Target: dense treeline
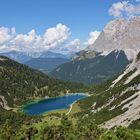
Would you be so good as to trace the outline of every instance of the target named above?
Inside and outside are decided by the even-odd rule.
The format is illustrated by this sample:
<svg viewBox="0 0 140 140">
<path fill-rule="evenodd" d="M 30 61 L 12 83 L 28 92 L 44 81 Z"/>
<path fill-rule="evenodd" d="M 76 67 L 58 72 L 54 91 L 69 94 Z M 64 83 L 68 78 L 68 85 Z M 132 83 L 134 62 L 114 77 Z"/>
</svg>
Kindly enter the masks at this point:
<svg viewBox="0 0 140 140">
<path fill-rule="evenodd" d="M 33 123 L 41 121 L 42 116 L 41 118 L 41 116 L 36 116 L 26 115 L 25 113 L 21 112 L 17 112 L 17 113 L 10 111 L 6 111 L 2 109 L 0 111 L 0 125 L 3 125 L 6 121 L 14 128 L 12 129 L 16 129 L 18 130 L 21 126 L 22 125 L 31 125 Z"/>
<path fill-rule="evenodd" d="M 140 138 L 140 130 L 133 130 L 128 128 L 120 127 L 110 130 L 100 128 L 96 125 L 95 125 L 94 121 L 88 118 L 80 120 L 75 124 L 71 123 L 73 122 L 66 117 L 68 116 L 63 115 L 61 120 L 61 124 L 59 125 L 55 125 L 49 126 L 47 122 L 46 122 L 43 124 L 42 124 L 41 128 L 36 128 L 35 126 L 25 127 L 21 127 L 19 130 L 15 131 L 9 123 L 8 121 L 3 125 L 1 126 L 0 133 L 0 139 L 3 140 L 79 140 L 77 139 L 82 140 L 139 140 Z"/>
<path fill-rule="evenodd" d="M 9 106 L 13 106 L 13 104 L 19 105 L 23 104 L 23 102 L 35 97 L 54 96 L 65 94 L 68 89 L 69 91 L 70 92 L 77 92 L 82 91 L 85 89 L 83 85 L 74 83 L 63 82 L 59 80 L 51 78 L 44 74 L 38 71 L 32 69 L 24 65 L 18 63 L 5 57 L 2 57 L 1 55 L 0 60 L 0 95 L 3 95 L 8 103 Z"/>
</svg>

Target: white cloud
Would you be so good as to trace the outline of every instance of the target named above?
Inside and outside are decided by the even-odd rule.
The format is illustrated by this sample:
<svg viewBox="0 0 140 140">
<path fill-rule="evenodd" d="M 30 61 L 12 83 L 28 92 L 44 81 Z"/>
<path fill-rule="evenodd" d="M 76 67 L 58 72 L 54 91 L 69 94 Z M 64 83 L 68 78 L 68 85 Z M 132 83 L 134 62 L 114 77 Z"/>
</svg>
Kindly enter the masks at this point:
<svg viewBox="0 0 140 140">
<path fill-rule="evenodd" d="M 52 27 L 46 30 L 44 34 L 41 36 L 37 34 L 35 30 L 32 30 L 26 34 L 17 34 L 15 30 L 15 28 L 9 28 L 1 27 L 0 30 L 0 52 L 5 52 L 15 50 L 15 51 L 30 52 L 40 52 L 48 50 L 52 51 L 65 53 L 76 52 L 81 50 L 88 46 L 92 45 L 99 35 L 100 33 L 99 31 L 95 31 L 90 33 L 89 36 L 89 38 L 86 43 L 81 43 L 79 39 L 73 39 L 72 41 L 68 41 L 70 34 L 70 30 L 66 25 L 60 24 L 58 24 L 54 27 Z"/>
<path fill-rule="evenodd" d="M 9 41 L 14 37 L 15 33 L 15 28 L 11 28 L 11 29 L 3 27 L 1 27 L 0 30 L 0 45 L 1 45 L 7 42 L 8 41 Z"/>
<path fill-rule="evenodd" d="M 35 30 L 31 30 L 27 35 L 22 34 L 18 34 L 10 43 L 11 43 L 11 47 L 12 46 L 18 47 L 16 48 L 20 50 L 32 51 L 34 49 L 38 50 L 39 49 L 43 49 L 43 43 L 42 43 L 43 41 L 41 37 L 41 36 L 36 34 Z"/>
<path fill-rule="evenodd" d="M 46 48 L 52 48 L 57 46 L 64 42 L 64 41 L 68 39 L 70 33 L 69 32 L 69 28 L 67 26 L 60 24 L 59 24 L 55 27 L 47 29 L 44 35 L 44 43 Z"/>
<path fill-rule="evenodd" d="M 79 39 L 75 39 L 69 42 L 66 42 L 66 43 L 60 46 L 58 46 L 54 48 L 53 48 L 49 51 L 54 51 L 52 52 L 56 51 L 54 52 L 58 51 L 56 52 L 64 54 L 69 54 L 75 52 L 77 52 L 83 49 L 83 45 Z"/>
<path fill-rule="evenodd" d="M 80 47 L 81 43 L 79 39 L 74 39 L 74 40 L 70 42 L 70 43 L 66 45 L 66 48 L 71 51 L 78 51 L 82 48 Z"/>
<path fill-rule="evenodd" d="M 84 43 L 85 45 L 89 46 L 93 45 L 96 40 L 100 34 L 100 31 L 93 31 L 95 32 L 91 32 L 89 33 L 89 37 L 88 41 Z"/>
<path fill-rule="evenodd" d="M 128 17 L 129 18 L 140 14 L 140 0 L 136 0 L 135 2 L 137 2 L 133 4 L 129 1 L 125 1 L 114 3 L 112 5 L 108 12 L 110 12 L 108 13 L 116 18 L 124 17 Z"/>
<path fill-rule="evenodd" d="M 13 50 L 20 51 L 30 52 L 35 51 L 42 51 L 57 47 L 58 46 L 63 44 L 68 38 L 70 34 L 69 29 L 68 27 L 62 24 L 57 24 L 56 27 L 54 27 L 47 29 L 43 36 L 38 35 L 35 30 L 31 30 L 28 34 L 16 34 L 15 29 L 16 28 L 9 28 L 1 27 L 0 30 L 0 52 L 5 51 L 9 51 Z"/>
<path fill-rule="evenodd" d="M 125 1 L 121 2 L 113 3 L 111 8 L 109 10 L 109 14 L 114 16 L 115 17 L 121 17 L 124 15 L 122 13 L 127 5 L 128 5 L 128 1 Z"/>
</svg>

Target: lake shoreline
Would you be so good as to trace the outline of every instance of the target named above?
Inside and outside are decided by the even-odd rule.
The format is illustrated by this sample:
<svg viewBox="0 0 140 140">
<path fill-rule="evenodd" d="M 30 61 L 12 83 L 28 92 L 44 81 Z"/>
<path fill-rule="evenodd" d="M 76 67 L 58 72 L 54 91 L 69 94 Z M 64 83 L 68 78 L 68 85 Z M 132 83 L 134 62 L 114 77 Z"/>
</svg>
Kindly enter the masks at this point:
<svg viewBox="0 0 140 140">
<path fill-rule="evenodd" d="M 87 97 L 90 96 L 88 93 L 69 93 L 62 96 L 59 96 L 47 98 L 38 99 L 31 101 L 28 103 L 27 103 L 24 105 L 22 107 L 23 112 L 27 114 L 31 115 L 28 110 L 28 108 L 33 107 L 31 106 L 38 104 L 36 103 L 40 103 L 40 104 L 46 101 L 50 101 L 54 99 L 55 100 L 59 100 L 60 98 L 60 100 L 64 97 L 72 96 L 74 95 L 77 96 L 75 95 L 82 96 L 84 97 L 77 97 L 77 99 L 73 102 L 72 103 L 67 105 L 66 107 L 59 109 L 60 108 L 53 109 L 49 111 L 49 110 L 39 114 L 39 115 L 43 115 L 44 113 L 51 112 L 58 110 L 61 110 L 70 108 L 70 109 L 67 114 L 70 113 L 71 109 L 72 111 L 72 105 L 79 100 Z M 70 98 L 75 98 L 73 97 L 72 97 Z"/>
<path fill-rule="evenodd" d="M 34 104 L 35 103 L 37 103 L 44 100 L 51 99 L 52 99 L 65 96 L 78 95 L 83 95 L 90 96 L 90 94 L 86 93 L 66 93 L 66 94 L 59 96 L 52 97 L 46 96 L 48 97 L 42 97 L 30 100 L 31 101 L 27 101 L 25 104 L 27 105 L 22 105 L 22 107 L 23 107 Z"/>
</svg>

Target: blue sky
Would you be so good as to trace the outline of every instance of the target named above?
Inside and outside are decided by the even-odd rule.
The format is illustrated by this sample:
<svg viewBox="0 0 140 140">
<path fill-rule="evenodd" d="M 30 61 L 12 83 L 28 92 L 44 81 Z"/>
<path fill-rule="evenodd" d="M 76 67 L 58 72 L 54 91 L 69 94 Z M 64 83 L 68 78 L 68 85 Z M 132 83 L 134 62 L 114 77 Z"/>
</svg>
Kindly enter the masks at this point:
<svg viewBox="0 0 140 140">
<path fill-rule="evenodd" d="M 105 25 L 112 17 L 108 15 L 108 10 L 111 6 L 113 2 L 117 2 L 114 0 L 0 0 L 0 26 L 13 27 L 15 27 L 17 32 L 20 33 L 26 33 L 30 31 L 31 29 L 35 29 L 37 33 L 42 34 L 44 33 L 47 28 L 54 26 L 59 23 L 62 23 L 66 25 L 70 28 L 72 35 L 73 38 L 77 38 L 84 39 L 88 38 L 89 31 L 90 32 L 96 30 L 102 30 L 102 29 Z"/>
<path fill-rule="evenodd" d="M 38 51 L 46 49 L 69 50 L 74 50 L 72 49 L 78 50 L 84 46 L 93 44 L 100 32 L 109 21 L 115 18 L 118 18 L 126 16 L 129 17 L 140 14 L 140 0 L 80 0 L 0 0 L 0 51 L 13 50 L 13 49 L 17 50 L 28 50 L 32 51 L 33 49 Z"/>
</svg>

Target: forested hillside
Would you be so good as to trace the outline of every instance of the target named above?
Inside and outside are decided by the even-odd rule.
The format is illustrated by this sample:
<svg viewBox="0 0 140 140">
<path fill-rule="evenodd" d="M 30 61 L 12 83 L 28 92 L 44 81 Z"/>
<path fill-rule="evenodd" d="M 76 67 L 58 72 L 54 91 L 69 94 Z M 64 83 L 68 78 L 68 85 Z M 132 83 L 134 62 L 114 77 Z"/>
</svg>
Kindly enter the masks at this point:
<svg viewBox="0 0 140 140">
<path fill-rule="evenodd" d="M 9 122 L 6 122 L 0 130 L 0 139 L 3 140 L 79 140 L 77 139 L 82 140 L 139 140 L 140 138 L 140 130 L 133 130 L 128 128 L 120 127 L 117 128 L 112 130 L 108 130 L 100 128 L 95 124 L 93 120 L 89 118 L 87 119 L 83 119 L 79 120 L 75 125 L 70 118 L 69 120 L 67 116 L 63 115 L 61 121 L 59 125 L 51 125 L 51 126 L 46 122 L 45 122 L 38 128 L 32 125 L 31 125 L 27 127 L 23 127 L 19 129 L 16 131 L 10 127 L 10 126 Z"/>
<path fill-rule="evenodd" d="M 66 81 L 77 82 L 81 82 L 85 84 L 97 84 L 102 83 L 106 81 L 114 76 L 119 74 L 120 72 L 124 70 L 129 63 L 129 61 L 126 56 L 124 52 L 125 51 L 120 51 L 116 50 L 111 52 L 107 55 L 106 56 L 98 54 L 96 54 L 97 52 L 96 53 L 92 51 L 84 52 L 83 54 L 81 51 L 81 55 L 73 60 L 67 63 L 63 64 L 59 66 L 51 72 L 51 74 L 52 76 Z"/>
<path fill-rule="evenodd" d="M 52 96 L 56 96 L 65 94 L 67 91 L 72 92 L 80 91 L 83 87 L 84 86 L 80 84 L 63 82 L 59 80 L 51 78 L 40 72 L 32 69 L 24 65 L 18 63 L 6 57 L 2 57 L 1 55 L 0 60 L 0 86 L 1 84 L 0 93 L 0 105 L 4 107 L 5 109 L 9 110 L 8 106 L 11 107 L 13 107 L 13 105 L 20 105 L 25 101 L 38 97 Z"/>
<path fill-rule="evenodd" d="M 69 61 L 69 59 L 65 58 L 32 58 L 32 59 L 26 62 L 25 64 L 30 67 L 41 71 L 46 74 L 48 73 L 60 65 L 65 63 Z"/>
</svg>

